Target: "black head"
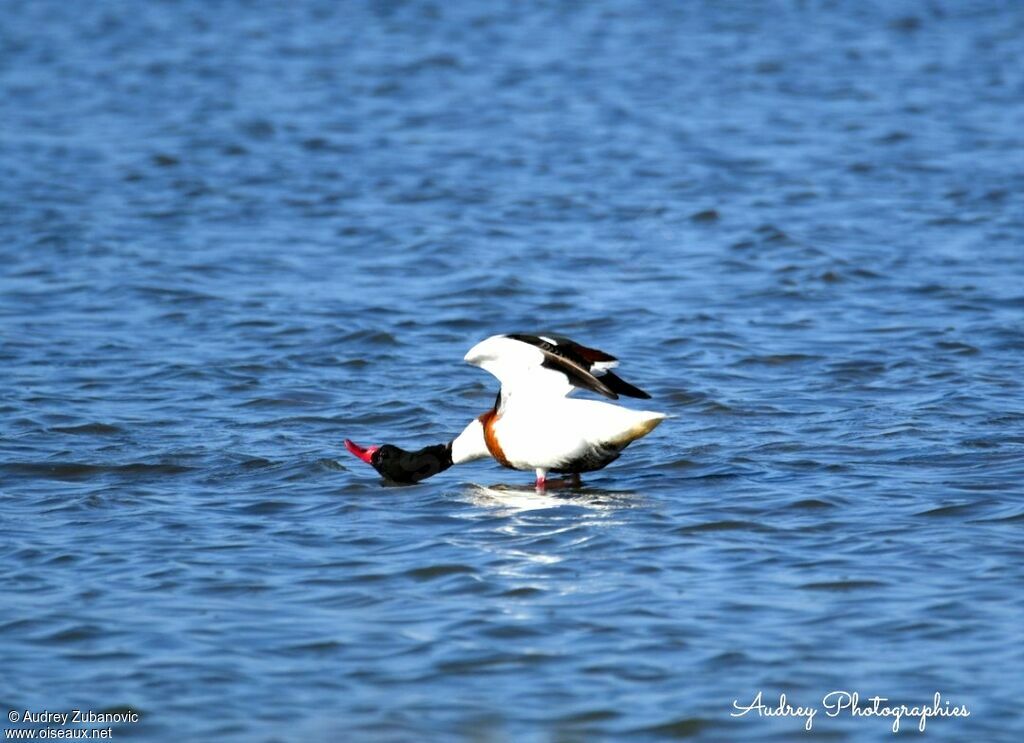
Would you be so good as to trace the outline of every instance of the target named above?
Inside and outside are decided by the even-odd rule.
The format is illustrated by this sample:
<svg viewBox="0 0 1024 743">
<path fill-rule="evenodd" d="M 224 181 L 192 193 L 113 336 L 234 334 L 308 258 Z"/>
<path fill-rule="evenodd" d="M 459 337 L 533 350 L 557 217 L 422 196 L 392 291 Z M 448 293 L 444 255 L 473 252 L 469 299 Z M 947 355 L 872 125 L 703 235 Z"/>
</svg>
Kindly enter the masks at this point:
<svg viewBox="0 0 1024 743">
<path fill-rule="evenodd" d="M 432 476 L 450 467 L 452 463 L 450 444 L 444 444 L 429 446 L 417 451 L 410 452 L 390 444 L 364 449 L 346 441 L 347 448 L 356 456 L 369 464 L 386 479 L 396 483 L 407 484 L 415 483 Z"/>
</svg>

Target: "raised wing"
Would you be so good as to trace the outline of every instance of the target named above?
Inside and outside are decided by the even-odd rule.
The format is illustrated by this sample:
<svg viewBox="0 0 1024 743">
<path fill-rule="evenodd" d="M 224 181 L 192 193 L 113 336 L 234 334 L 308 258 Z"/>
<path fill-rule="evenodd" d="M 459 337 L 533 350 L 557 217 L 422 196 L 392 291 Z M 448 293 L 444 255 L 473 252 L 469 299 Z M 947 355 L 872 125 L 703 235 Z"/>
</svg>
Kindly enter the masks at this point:
<svg viewBox="0 0 1024 743">
<path fill-rule="evenodd" d="M 504 389 L 525 389 L 534 394 L 568 395 L 576 388 L 591 390 L 612 399 L 618 399 L 620 394 L 645 399 L 651 396 L 626 382 L 609 370 L 618 363 L 616 358 L 597 349 L 590 348 L 560 336 L 521 334 L 509 334 L 490 337 L 475 346 L 465 357 L 467 362 L 485 369 L 498 378 Z"/>
</svg>

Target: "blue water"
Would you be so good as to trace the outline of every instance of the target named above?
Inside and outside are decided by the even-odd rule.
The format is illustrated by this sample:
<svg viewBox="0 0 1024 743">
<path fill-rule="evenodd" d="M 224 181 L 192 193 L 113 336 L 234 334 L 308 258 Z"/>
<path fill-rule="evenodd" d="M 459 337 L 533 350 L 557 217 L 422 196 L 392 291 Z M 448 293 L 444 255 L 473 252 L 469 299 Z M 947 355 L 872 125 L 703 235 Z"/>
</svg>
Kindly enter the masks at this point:
<svg viewBox="0 0 1024 743">
<path fill-rule="evenodd" d="M 136 710 L 142 721 L 115 727 L 114 739 L 410 741 L 796 740 L 804 721 L 729 717 L 734 699 L 817 704 L 833 689 L 924 705 L 937 691 L 972 716 L 928 721 L 927 740 L 1016 741 L 1024 725 L 1024 394 L 1021 371 L 1024 331 L 1024 4 L 1009 2 L 404 3 L 57 2 L 3 3 L 0 59 L 0 706 L 12 710 Z M 417 446 L 445 441 L 493 403 L 495 380 L 460 361 L 467 348 L 492 333 L 515 331 L 557 331 L 620 356 L 623 377 L 655 395 L 649 406 L 675 416 L 576 491 L 536 495 L 530 475 L 475 462 L 409 488 L 387 487 L 340 446 L 343 439 Z M 890 720 L 821 715 L 813 740 L 888 740 Z"/>
</svg>

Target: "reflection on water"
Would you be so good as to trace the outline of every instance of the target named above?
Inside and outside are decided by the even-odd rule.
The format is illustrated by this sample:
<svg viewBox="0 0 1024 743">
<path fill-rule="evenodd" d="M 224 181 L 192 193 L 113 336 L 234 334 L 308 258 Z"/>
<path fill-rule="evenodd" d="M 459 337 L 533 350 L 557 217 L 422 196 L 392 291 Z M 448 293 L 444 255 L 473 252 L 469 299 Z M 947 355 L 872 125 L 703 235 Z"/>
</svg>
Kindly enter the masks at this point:
<svg viewBox="0 0 1024 743">
<path fill-rule="evenodd" d="M 623 508 L 635 507 L 641 503 L 641 496 L 634 493 L 610 491 L 590 487 L 551 489 L 547 491 L 538 491 L 535 487 L 500 484 L 488 486 L 472 484 L 461 492 L 460 498 L 471 504 L 489 509 L 500 515 L 510 515 L 516 512 L 575 507 L 596 511 L 613 511 Z"/>
</svg>

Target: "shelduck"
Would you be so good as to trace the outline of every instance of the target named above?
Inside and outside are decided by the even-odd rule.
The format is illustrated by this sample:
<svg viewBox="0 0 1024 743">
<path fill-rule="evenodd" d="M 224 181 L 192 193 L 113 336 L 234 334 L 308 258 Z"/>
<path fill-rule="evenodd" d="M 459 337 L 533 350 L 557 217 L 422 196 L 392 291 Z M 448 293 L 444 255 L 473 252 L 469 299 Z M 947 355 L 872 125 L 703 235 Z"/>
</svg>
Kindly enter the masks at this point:
<svg viewBox="0 0 1024 743">
<path fill-rule="evenodd" d="M 363 447 L 345 439 L 345 447 L 355 456 L 374 467 L 384 478 L 399 483 L 416 483 L 458 464 L 490 456 L 509 469 L 535 471 L 538 490 L 567 483 L 579 486 L 581 473 L 600 470 L 616 459 L 629 444 L 651 432 L 667 416 L 660 412 L 633 410 L 599 400 L 569 398 L 578 389 L 592 391 L 615 401 L 620 395 L 649 400 L 650 395 L 620 378 L 611 370 L 619 364 L 615 357 L 560 336 L 521 334 L 494 335 L 471 348 L 464 360 L 493 374 L 501 383 L 494 407 L 469 423 L 459 436 L 449 442 L 409 452 L 391 444 Z M 548 480 L 548 473 L 567 475 L 568 481 Z"/>
</svg>

